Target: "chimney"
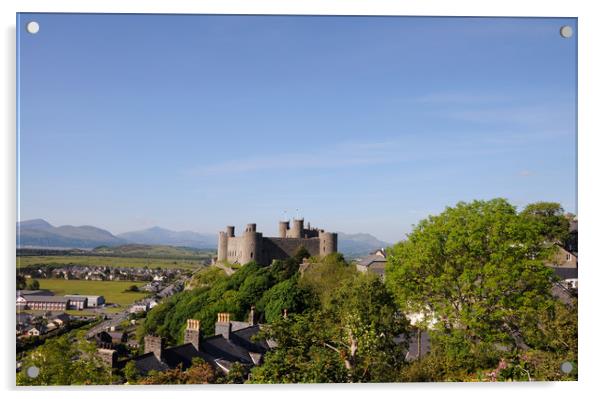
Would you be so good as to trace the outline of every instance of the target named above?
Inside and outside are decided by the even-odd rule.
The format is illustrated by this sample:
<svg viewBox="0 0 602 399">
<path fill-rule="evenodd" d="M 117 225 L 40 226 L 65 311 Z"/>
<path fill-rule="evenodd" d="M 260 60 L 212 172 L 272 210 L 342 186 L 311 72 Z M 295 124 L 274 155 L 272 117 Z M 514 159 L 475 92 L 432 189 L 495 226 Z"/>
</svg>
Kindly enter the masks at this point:
<svg viewBox="0 0 602 399">
<path fill-rule="evenodd" d="M 163 342 L 161 337 L 148 335 L 144 337 L 144 353 L 148 353 L 152 352 L 158 360 L 161 360 L 162 351 L 163 347 Z"/>
<path fill-rule="evenodd" d="M 108 347 L 102 347 L 98 349 L 97 348 L 97 353 L 100 358 L 108 367 L 112 368 L 116 367 L 117 359 L 117 351 Z"/>
<path fill-rule="evenodd" d="M 248 322 L 250 325 L 254 325 L 258 323 L 257 322 L 255 311 L 255 305 L 251 306 L 249 314 Z"/>
<path fill-rule="evenodd" d="M 185 331 L 184 343 L 190 343 L 200 352 L 200 343 L 201 339 L 200 328 L 200 321 L 193 319 L 187 319 L 187 327 Z"/>
<path fill-rule="evenodd" d="M 222 335 L 226 339 L 230 338 L 231 329 L 230 314 L 228 313 L 217 313 L 217 321 L 215 325 L 215 335 Z"/>
</svg>

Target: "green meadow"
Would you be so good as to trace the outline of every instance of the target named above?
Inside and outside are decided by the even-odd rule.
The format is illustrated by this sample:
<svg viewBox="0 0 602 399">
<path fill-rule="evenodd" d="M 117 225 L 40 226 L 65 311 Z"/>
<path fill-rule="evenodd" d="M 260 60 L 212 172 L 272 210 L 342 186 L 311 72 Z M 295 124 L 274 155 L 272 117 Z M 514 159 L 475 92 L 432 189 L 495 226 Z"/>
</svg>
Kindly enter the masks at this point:
<svg viewBox="0 0 602 399">
<path fill-rule="evenodd" d="M 17 256 L 17 268 L 21 268 L 33 266 L 43 267 L 47 265 L 66 265 L 70 264 L 84 266 L 130 267 L 139 268 L 143 267 L 168 269 L 172 268 L 192 270 L 195 270 L 203 266 L 202 260 L 173 259 L 125 257 L 95 256 L 78 256 L 67 255 L 63 256 Z"/>
<path fill-rule="evenodd" d="M 78 280 L 48 279 L 36 279 L 40 284 L 40 289 L 47 289 L 52 291 L 59 296 L 71 294 L 94 295 L 103 295 L 107 303 L 114 303 L 121 306 L 125 306 L 145 297 L 149 293 L 139 292 L 123 292 L 133 285 L 142 286 L 146 283 L 139 282 L 117 281 L 100 281 Z M 31 280 L 26 281 L 29 284 Z"/>
</svg>

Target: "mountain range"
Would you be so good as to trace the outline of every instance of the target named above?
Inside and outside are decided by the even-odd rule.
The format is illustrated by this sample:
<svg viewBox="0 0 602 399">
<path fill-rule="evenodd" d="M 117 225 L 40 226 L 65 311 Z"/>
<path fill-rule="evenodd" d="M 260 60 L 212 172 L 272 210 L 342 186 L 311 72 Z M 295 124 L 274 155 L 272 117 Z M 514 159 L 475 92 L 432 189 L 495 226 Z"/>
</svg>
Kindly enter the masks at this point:
<svg viewBox="0 0 602 399">
<path fill-rule="evenodd" d="M 101 246 L 115 246 L 131 244 L 164 245 L 202 249 L 215 249 L 217 245 L 217 234 L 204 234 L 191 231 L 174 231 L 155 226 L 148 229 L 114 235 L 110 232 L 93 226 L 72 226 L 68 225 L 55 227 L 43 219 L 34 219 L 17 223 L 17 248 L 61 248 L 68 249 L 72 248 L 89 249 Z M 391 244 L 379 240 L 373 236 L 365 233 L 353 234 L 338 232 L 338 248 L 340 252 L 349 257 L 364 255 L 376 249 L 386 247 Z"/>
</svg>

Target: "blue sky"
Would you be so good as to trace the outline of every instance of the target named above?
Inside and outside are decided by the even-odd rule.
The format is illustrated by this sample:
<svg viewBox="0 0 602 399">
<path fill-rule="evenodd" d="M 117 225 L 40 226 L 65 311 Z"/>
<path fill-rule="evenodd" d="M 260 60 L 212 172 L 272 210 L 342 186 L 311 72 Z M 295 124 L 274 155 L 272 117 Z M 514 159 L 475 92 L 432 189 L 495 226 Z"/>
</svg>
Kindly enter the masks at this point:
<svg viewBox="0 0 602 399">
<path fill-rule="evenodd" d="M 560 202 L 567 211 L 576 212 L 576 35 L 566 40 L 559 35 L 559 27 L 568 24 L 577 32 L 576 19 L 491 18 L 329 17 L 19 14 L 18 25 L 20 219 L 43 218 L 54 224 L 91 224 L 118 233 L 155 226 L 212 233 L 231 223 L 240 227 L 254 221 L 265 234 L 276 234 L 278 220 L 298 215 L 330 231 L 367 232 L 390 242 L 401 240 L 419 220 L 459 201 L 503 197 L 520 207 L 539 200 Z M 35 36 L 25 32 L 25 24 L 36 19 L 41 29 Z"/>
</svg>

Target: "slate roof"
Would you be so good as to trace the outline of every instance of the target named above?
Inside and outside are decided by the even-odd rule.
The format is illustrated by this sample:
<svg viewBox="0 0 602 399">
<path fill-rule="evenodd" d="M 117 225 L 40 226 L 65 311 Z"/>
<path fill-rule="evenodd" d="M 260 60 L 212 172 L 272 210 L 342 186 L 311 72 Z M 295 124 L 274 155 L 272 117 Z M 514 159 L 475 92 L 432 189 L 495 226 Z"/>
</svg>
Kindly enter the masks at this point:
<svg viewBox="0 0 602 399">
<path fill-rule="evenodd" d="M 269 345 L 265 340 L 255 341 L 253 339 L 254 336 L 259 333 L 261 328 L 260 325 L 252 325 L 248 327 L 231 333 L 231 339 L 235 344 L 243 347 L 247 350 L 251 352 L 260 353 L 264 353 L 270 349 Z"/>
<path fill-rule="evenodd" d="M 135 363 L 137 369 L 141 375 L 145 375 L 154 370 L 157 371 L 164 371 L 169 368 L 166 364 L 158 360 L 154 353 L 151 352 L 138 356 L 132 359 Z M 122 361 L 122 367 L 124 367 L 127 361 Z"/>
<path fill-rule="evenodd" d="M 28 302 L 58 302 L 65 303 L 69 301 L 69 298 L 51 296 L 33 295 L 23 295 L 23 296 L 27 301 Z"/>
<path fill-rule="evenodd" d="M 552 267 L 555 273 L 559 278 L 563 280 L 570 279 L 577 279 L 578 277 L 578 270 L 577 268 L 563 267 Z"/>
<path fill-rule="evenodd" d="M 26 296 L 27 295 L 46 296 L 52 296 L 55 294 L 51 291 L 45 290 L 18 290 L 17 292 L 17 296 L 20 295 Z"/>
<path fill-rule="evenodd" d="M 53 320 L 57 320 L 57 319 L 62 321 L 63 322 L 67 322 L 70 320 L 70 316 L 68 314 L 64 313 L 61 313 L 51 317 Z"/>
<path fill-rule="evenodd" d="M 173 347 L 162 349 L 160 362 L 151 352 L 132 359 L 142 376 L 153 370 L 161 371 L 181 365 L 183 370 L 189 368 L 192 364 L 194 358 L 200 358 L 226 372 L 231 368 L 232 364 L 237 362 L 247 367 L 260 363 L 263 355 L 270 347 L 265 340 L 254 342 L 252 338 L 260 331 L 260 325 L 252 325 L 246 322 L 231 322 L 232 330 L 227 340 L 223 335 L 216 335 L 202 339 L 200 351 L 196 349 L 192 343 L 188 343 Z M 128 360 L 120 362 L 119 367 L 124 367 Z"/>
<path fill-rule="evenodd" d="M 212 360 L 203 353 L 197 350 L 192 343 L 187 343 L 185 344 L 169 348 L 162 350 L 162 361 L 170 368 L 175 368 L 181 364 L 183 369 L 189 368 L 192 364 L 193 359 L 199 357 L 208 362 Z"/>
<path fill-rule="evenodd" d="M 565 287 L 560 283 L 555 283 L 552 287 L 552 295 L 558 299 L 561 302 L 565 304 L 573 304 L 576 297 L 576 291 Z"/>
<path fill-rule="evenodd" d="M 124 339 L 124 333 L 122 332 L 109 332 L 108 334 L 111 338 L 112 340 L 123 341 Z M 125 334 L 125 338 L 127 339 L 127 334 Z"/>
<path fill-rule="evenodd" d="M 386 258 L 383 257 L 379 255 L 372 254 L 367 256 L 363 258 L 358 261 L 358 264 L 362 266 L 368 267 L 374 263 L 386 263 Z"/>
</svg>

